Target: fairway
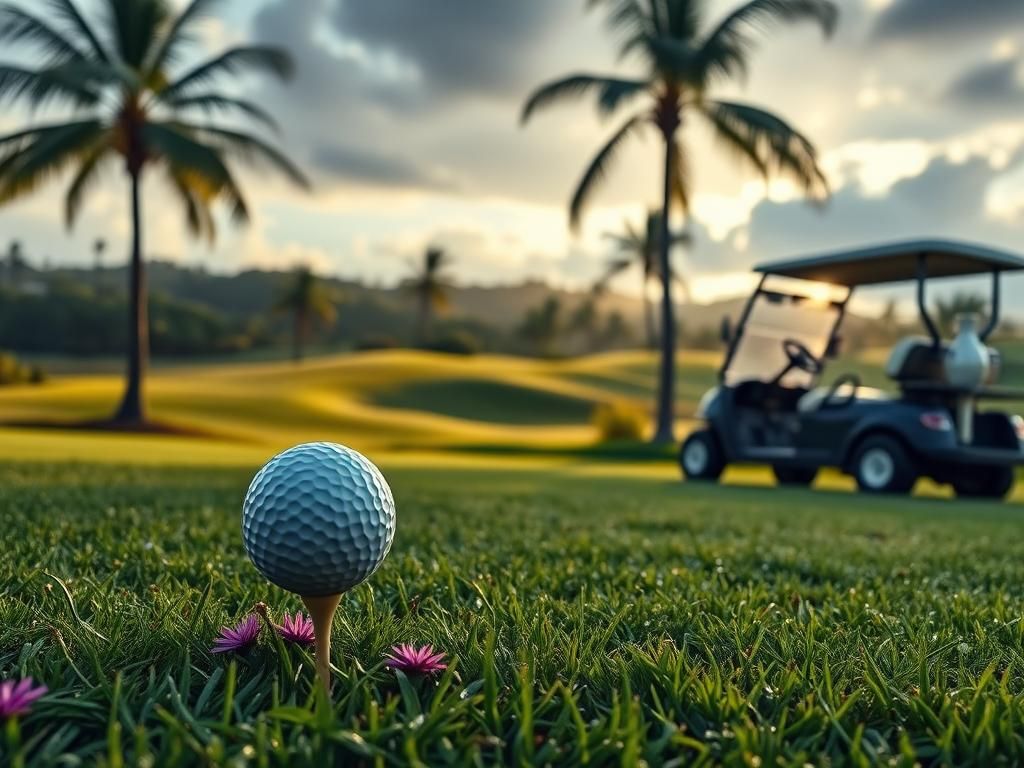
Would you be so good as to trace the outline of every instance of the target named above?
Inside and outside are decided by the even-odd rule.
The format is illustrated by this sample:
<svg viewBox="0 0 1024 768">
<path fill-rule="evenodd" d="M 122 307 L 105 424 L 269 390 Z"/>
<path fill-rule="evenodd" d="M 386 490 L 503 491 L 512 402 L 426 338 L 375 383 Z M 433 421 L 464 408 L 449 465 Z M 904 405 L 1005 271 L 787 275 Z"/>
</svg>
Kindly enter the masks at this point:
<svg viewBox="0 0 1024 768">
<path fill-rule="evenodd" d="M 389 470 L 399 507 L 398 535 L 391 556 L 371 581 L 346 596 L 335 624 L 334 664 L 340 669 L 331 710 L 315 712 L 311 656 L 264 636 L 257 648 L 237 657 L 215 657 L 207 653 L 220 625 L 235 622 L 264 600 L 276 615 L 299 608 L 297 599 L 267 585 L 247 560 L 240 542 L 239 506 L 250 472 L 23 464 L 0 469 L 0 517 L 8 549 L 0 565 L 0 673 L 44 679 L 53 691 L 4 739 L 0 761 L 55 766 L 63 753 L 110 765 L 177 764 L 258 760 L 270 765 L 451 763 L 744 764 L 756 753 L 769 765 L 895 763 L 992 764 L 998 753 L 1011 763 L 1024 759 L 1024 693 L 1020 684 L 1024 564 L 1019 507 L 924 501 L 872 501 L 844 493 L 687 486 L 674 482 L 577 477 L 561 472 Z M 398 678 L 382 665 L 384 651 L 397 642 L 431 643 L 449 656 L 449 671 L 435 681 Z"/>
</svg>

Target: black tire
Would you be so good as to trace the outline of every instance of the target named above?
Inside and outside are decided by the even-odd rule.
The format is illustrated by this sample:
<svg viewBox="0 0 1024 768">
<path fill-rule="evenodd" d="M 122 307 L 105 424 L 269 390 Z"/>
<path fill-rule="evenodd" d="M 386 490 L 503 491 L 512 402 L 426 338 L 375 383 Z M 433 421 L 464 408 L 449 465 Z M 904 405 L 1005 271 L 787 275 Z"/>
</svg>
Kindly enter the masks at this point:
<svg viewBox="0 0 1024 768">
<path fill-rule="evenodd" d="M 779 485 L 786 486 L 797 486 L 808 487 L 813 483 L 818 474 L 818 469 L 777 465 L 773 465 L 773 472 Z"/>
<path fill-rule="evenodd" d="M 1002 500 L 1007 498 L 1013 490 L 1016 478 L 1014 470 L 1009 467 L 974 467 L 965 469 L 961 474 L 954 478 L 952 484 L 958 498 L 964 498 Z"/>
<path fill-rule="evenodd" d="M 874 435 L 868 437 L 861 442 L 854 455 L 852 463 L 852 472 L 861 491 L 876 494 L 910 494 L 919 478 L 919 471 L 913 458 L 899 441 L 887 435 Z"/>
<path fill-rule="evenodd" d="M 710 430 L 702 429 L 694 432 L 685 440 L 680 450 L 679 461 L 684 476 L 687 480 L 696 481 L 713 482 L 719 480 L 726 466 L 726 462 L 717 438 Z"/>
</svg>

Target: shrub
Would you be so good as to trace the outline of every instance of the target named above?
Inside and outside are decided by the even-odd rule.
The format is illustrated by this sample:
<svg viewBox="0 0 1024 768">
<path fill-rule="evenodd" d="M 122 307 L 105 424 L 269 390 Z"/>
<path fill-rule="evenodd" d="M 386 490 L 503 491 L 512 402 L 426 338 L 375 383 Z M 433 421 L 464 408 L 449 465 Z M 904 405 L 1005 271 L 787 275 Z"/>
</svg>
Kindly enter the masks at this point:
<svg viewBox="0 0 1024 768">
<path fill-rule="evenodd" d="M 387 350 L 399 348 L 401 344 L 398 339 L 391 336 L 383 335 L 376 335 L 363 338 L 356 342 L 353 348 L 357 351 L 370 351 Z"/>
<path fill-rule="evenodd" d="M 0 386 L 7 386 L 27 383 L 38 384 L 46 380 L 45 372 L 38 366 L 28 366 L 21 363 L 15 355 L 5 352 L 0 352 Z"/>
<path fill-rule="evenodd" d="M 470 333 L 463 331 L 454 331 L 427 344 L 422 348 L 431 351 L 455 355 L 474 355 L 480 352 L 481 346 L 479 340 Z"/>
<path fill-rule="evenodd" d="M 647 428 L 648 418 L 645 411 L 627 403 L 621 402 L 599 403 L 593 411 L 592 422 L 598 430 L 601 442 L 639 440 L 643 439 Z"/>
</svg>

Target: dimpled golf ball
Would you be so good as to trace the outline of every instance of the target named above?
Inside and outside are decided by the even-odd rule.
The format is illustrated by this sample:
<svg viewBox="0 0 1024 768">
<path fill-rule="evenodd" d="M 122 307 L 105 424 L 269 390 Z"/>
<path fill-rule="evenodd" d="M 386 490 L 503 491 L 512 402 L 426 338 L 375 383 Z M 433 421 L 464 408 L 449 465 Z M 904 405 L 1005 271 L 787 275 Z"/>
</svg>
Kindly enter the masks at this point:
<svg viewBox="0 0 1024 768">
<path fill-rule="evenodd" d="M 244 545 L 256 568 L 272 583 L 304 597 L 340 595 L 368 578 L 379 566 L 391 548 L 397 519 L 391 490 L 377 467 L 361 454 L 341 445 L 320 442 L 296 446 L 274 457 L 255 475 L 244 500 L 242 525 Z"/>
</svg>

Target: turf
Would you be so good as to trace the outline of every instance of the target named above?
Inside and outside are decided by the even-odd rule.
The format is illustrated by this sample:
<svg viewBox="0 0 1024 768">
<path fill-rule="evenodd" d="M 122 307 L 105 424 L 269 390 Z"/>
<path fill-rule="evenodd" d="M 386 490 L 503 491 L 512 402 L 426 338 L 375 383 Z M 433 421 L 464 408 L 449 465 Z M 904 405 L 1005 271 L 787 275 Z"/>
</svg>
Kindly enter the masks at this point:
<svg viewBox="0 0 1024 768">
<path fill-rule="evenodd" d="M 309 656 L 264 638 L 257 650 L 225 660 L 206 652 L 219 626 L 241 618 L 260 599 L 279 614 L 299 604 L 260 579 L 240 549 L 239 504 L 249 471 L 27 464 L 0 466 L 0 523 L 6 549 L 0 563 L 0 678 L 33 675 L 53 690 L 26 719 L 8 722 L 0 743 L 0 765 L 351 765 L 446 764 L 735 765 L 998 765 L 1024 762 L 1024 594 L 1024 555 L 1019 506 L 973 505 L 932 500 L 871 501 L 846 493 L 699 486 L 653 480 L 573 476 L 566 473 L 389 470 L 399 506 L 398 535 L 391 556 L 371 581 L 347 596 L 334 628 L 337 681 L 330 706 L 316 704 Z M 404 679 L 382 667 L 382 654 L 395 642 L 432 643 L 451 657 L 449 672 L 434 680 Z"/>
</svg>

